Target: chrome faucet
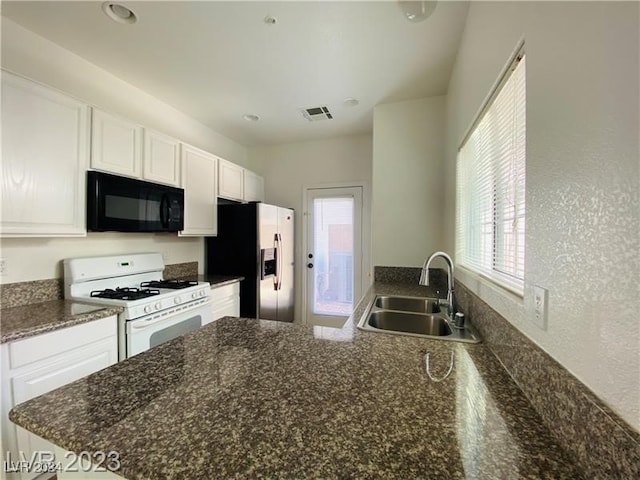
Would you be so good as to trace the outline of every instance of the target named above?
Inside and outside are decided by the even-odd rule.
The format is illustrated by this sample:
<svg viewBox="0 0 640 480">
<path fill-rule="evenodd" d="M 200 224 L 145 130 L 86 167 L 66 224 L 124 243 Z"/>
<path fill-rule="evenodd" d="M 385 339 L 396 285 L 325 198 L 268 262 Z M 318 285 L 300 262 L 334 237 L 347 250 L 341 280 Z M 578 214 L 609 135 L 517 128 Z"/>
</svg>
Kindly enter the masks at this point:
<svg viewBox="0 0 640 480">
<path fill-rule="evenodd" d="M 456 313 L 455 297 L 454 292 L 454 265 L 450 256 L 446 252 L 438 251 L 432 254 L 424 263 L 422 269 L 419 284 L 425 286 L 429 286 L 429 267 L 432 261 L 437 257 L 442 257 L 446 261 L 448 269 L 448 280 L 447 305 L 447 312 L 450 320 L 453 321 Z"/>
</svg>

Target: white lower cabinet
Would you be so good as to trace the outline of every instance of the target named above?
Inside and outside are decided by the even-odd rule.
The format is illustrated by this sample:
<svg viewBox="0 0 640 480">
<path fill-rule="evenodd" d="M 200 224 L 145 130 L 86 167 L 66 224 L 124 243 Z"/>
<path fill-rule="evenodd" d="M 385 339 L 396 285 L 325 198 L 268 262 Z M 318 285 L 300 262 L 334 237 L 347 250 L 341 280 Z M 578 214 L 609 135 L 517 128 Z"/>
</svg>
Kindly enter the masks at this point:
<svg viewBox="0 0 640 480">
<path fill-rule="evenodd" d="M 213 320 L 217 320 L 225 316 L 231 316 L 238 317 L 240 314 L 240 286 L 239 282 L 212 288 L 212 298 Z"/>
<path fill-rule="evenodd" d="M 2 446 L 3 458 L 9 451 L 12 461 L 18 461 L 22 458 L 32 459 L 33 452 L 53 452 L 55 446 L 17 426 L 8 420 L 8 412 L 18 404 L 72 382 L 111 365 L 117 363 L 117 316 L 110 316 L 105 318 L 12 342 L 1 345 L 2 375 Z M 21 480 L 35 478 L 38 474 L 20 473 L 12 477 Z"/>
</svg>

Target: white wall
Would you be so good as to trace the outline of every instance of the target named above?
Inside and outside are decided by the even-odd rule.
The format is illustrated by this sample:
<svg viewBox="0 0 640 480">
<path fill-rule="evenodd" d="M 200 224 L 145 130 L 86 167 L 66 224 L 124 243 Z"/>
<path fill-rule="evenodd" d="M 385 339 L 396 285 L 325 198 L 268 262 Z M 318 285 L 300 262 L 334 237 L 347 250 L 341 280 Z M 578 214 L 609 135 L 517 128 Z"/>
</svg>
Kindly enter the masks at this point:
<svg viewBox="0 0 640 480">
<path fill-rule="evenodd" d="M 296 249 L 295 289 L 296 293 L 296 319 L 302 318 L 302 276 L 305 271 L 305 257 L 302 251 L 302 234 L 304 221 L 302 201 L 304 186 L 350 182 L 364 182 L 371 186 L 372 138 L 371 134 L 365 134 L 316 141 L 249 148 L 248 153 L 250 168 L 264 176 L 266 202 L 295 209 L 296 213 Z M 370 252 L 370 218 L 363 218 L 364 230 L 365 251 Z M 371 270 L 369 253 L 365 259 L 364 269 L 367 273 Z M 366 212 L 370 211 L 370 194 L 363 199 Z"/>
<path fill-rule="evenodd" d="M 456 148 L 519 40 L 524 37 L 527 60 L 527 210 L 525 300 L 516 299 L 459 270 L 461 280 L 584 383 L 631 425 L 640 431 L 640 262 L 639 61 L 639 16 L 637 3 L 581 2 L 472 2 L 447 99 L 447 218 L 454 218 L 454 188 Z M 547 330 L 540 329 L 532 321 L 532 285 L 539 285 L 549 290 L 549 309 Z M 453 246 L 453 222 L 448 221 L 447 244 Z"/>
<path fill-rule="evenodd" d="M 373 160 L 373 265 L 418 267 L 433 251 L 444 249 L 444 157 L 445 135 L 444 126 L 445 96 L 439 96 L 375 106 L 374 115 Z"/>
<path fill-rule="evenodd" d="M 90 63 L 80 57 L 2 17 L 2 68 L 9 70 L 60 90 L 90 104 L 120 115 L 240 164 L 246 164 L 246 149 L 165 103 Z M 191 239 L 179 238 L 175 235 L 127 234 L 109 234 L 97 233 L 78 239 L 3 239 L 1 256 L 5 261 L 7 274 L 0 278 L 1 284 L 39 279 L 61 277 L 60 260 L 67 257 L 89 255 L 149 251 L 160 251 L 166 254 L 166 263 L 198 261 L 202 270 L 204 263 L 204 241 L 199 238 Z"/>
</svg>

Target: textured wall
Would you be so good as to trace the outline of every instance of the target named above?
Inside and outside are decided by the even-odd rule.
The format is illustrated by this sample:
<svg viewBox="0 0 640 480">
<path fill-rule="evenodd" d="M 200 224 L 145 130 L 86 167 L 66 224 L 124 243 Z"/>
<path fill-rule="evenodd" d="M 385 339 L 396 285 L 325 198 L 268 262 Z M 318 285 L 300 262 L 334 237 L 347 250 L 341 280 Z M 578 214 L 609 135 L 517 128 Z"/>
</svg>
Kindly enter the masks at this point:
<svg viewBox="0 0 640 480">
<path fill-rule="evenodd" d="M 447 101 L 447 140 L 448 204 L 449 219 L 453 214 L 453 184 L 456 148 L 519 40 L 524 37 L 527 63 L 527 217 L 525 299 L 516 298 L 472 276 L 460 272 L 460 280 L 577 377 L 636 429 L 640 431 L 640 248 L 639 75 L 639 16 L 637 3 L 590 2 L 472 2 Z M 549 289 L 548 323 L 545 331 L 533 323 L 532 289 L 535 284 Z M 449 225 L 449 243 L 453 237 L 452 225 Z"/>
</svg>

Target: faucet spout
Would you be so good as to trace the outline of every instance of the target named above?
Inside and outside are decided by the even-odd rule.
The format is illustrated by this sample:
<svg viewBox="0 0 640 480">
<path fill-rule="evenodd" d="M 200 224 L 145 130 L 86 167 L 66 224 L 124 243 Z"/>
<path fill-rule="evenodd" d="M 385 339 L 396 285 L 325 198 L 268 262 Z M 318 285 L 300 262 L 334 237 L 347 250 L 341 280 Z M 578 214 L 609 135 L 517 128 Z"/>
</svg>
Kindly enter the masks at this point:
<svg viewBox="0 0 640 480">
<path fill-rule="evenodd" d="M 446 252 L 438 251 L 429 256 L 423 265 L 419 282 L 420 285 L 429 286 L 429 268 L 431 263 L 435 258 L 440 257 L 444 259 L 447 265 L 448 284 L 447 301 L 447 307 L 449 318 L 453 321 L 456 311 L 454 288 L 454 263 L 450 256 Z"/>
</svg>

